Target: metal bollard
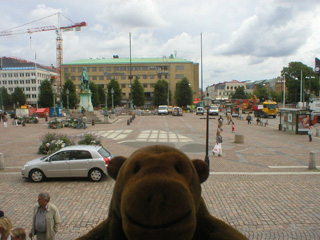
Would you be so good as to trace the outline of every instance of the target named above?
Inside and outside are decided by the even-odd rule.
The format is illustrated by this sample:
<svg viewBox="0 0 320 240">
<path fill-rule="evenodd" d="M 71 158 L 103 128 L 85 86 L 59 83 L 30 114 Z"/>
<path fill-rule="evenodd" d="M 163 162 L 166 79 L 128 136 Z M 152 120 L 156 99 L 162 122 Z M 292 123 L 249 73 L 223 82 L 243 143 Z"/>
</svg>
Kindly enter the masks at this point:
<svg viewBox="0 0 320 240">
<path fill-rule="evenodd" d="M 128 119 L 127 121 L 127 125 L 130 125 L 130 120 Z"/>
<path fill-rule="evenodd" d="M 95 124 L 95 121 L 93 119 L 92 121 L 92 126 L 96 125 Z"/>
<path fill-rule="evenodd" d="M 318 127 L 316 130 L 316 137 L 320 137 L 320 129 Z"/>
<path fill-rule="evenodd" d="M 311 151 L 313 152 L 310 152 L 310 156 L 308 168 L 310 170 L 316 170 L 316 165 L 315 156 L 315 152 Z"/>
<path fill-rule="evenodd" d="M 0 153 L 0 170 L 4 170 L 5 169 L 4 164 L 4 160 L 3 153 Z"/>
</svg>

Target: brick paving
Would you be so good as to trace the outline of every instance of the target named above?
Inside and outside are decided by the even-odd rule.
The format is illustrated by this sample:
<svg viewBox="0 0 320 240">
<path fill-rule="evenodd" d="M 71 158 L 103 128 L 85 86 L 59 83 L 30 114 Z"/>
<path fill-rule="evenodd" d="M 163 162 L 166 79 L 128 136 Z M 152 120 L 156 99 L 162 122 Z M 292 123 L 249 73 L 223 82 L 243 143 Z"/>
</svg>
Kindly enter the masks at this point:
<svg viewBox="0 0 320 240">
<path fill-rule="evenodd" d="M 314 137 L 314 142 L 308 143 L 307 136 L 291 135 L 277 131 L 274 126 L 261 127 L 256 125 L 248 126 L 245 121 L 235 120 L 236 132 L 245 135 L 245 144 L 233 144 L 234 136 L 229 125 L 224 126 L 223 137 L 223 157 L 213 157 L 210 150 L 210 177 L 203 185 L 202 193 L 211 214 L 233 225 L 251 239 L 320 239 L 320 172 L 316 170 L 311 171 L 306 168 L 311 150 L 316 153 L 316 161 L 320 166 L 320 138 Z M 129 156 L 135 149 L 155 142 L 146 142 L 137 140 L 143 131 L 154 130 L 170 133 L 175 133 L 194 141 L 172 141 L 167 143 L 184 151 L 192 158 L 204 159 L 205 139 L 205 122 L 198 116 L 186 113 L 183 117 L 159 116 L 138 117 L 127 127 L 126 117 L 122 117 L 112 124 L 90 126 L 85 130 L 64 128 L 55 130 L 48 129 L 43 119 L 37 124 L 28 124 L 24 127 L 16 127 L 9 125 L 8 129 L 4 129 L 1 122 L 0 129 L 0 150 L 4 155 L 6 169 L 0 172 L 0 208 L 12 221 L 15 227 L 22 227 L 30 231 L 32 205 L 36 202 L 38 193 L 42 191 L 48 191 L 52 198 L 51 202 L 58 206 L 62 217 L 62 226 L 57 236 L 58 240 L 74 239 L 85 233 L 104 219 L 107 215 L 109 203 L 114 185 L 114 181 L 107 177 L 102 182 L 96 183 L 91 182 L 86 179 L 52 179 L 36 184 L 21 178 L 20 170 L 26 161 L 38 157 L 37 150 L 40 145 L 42 136 L 49 132 L 69 135 L 76 143 L 83 133 L 91 132 L 99 135 L 103 145 L 115 155 Z M 120 131 L 130 130 L 126 136 L 116 139 L 107 136 L 106 131 Z M 210 132 L 213 133 L 216 128 L 216 120 L 210 120 Z M 211 133 L 210 148 L 211 150 L 215 141 Z M 270 168 L 270 166 L 276 166 L 284 168 Z"/>
</svg>

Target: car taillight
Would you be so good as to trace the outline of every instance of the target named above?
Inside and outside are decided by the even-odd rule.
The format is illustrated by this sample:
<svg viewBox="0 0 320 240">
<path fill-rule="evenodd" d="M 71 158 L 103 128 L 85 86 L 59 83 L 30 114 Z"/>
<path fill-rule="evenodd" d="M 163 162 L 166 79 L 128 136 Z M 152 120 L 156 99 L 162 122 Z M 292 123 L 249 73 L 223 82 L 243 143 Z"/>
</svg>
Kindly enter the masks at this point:
<svg viewBox="0 0 320 240">
<path fill-rule="evenodd" d="M 103 158 L 106 164 L 106 166 L 109 162 L 110 161 L 109 158 L 105 157 Z"/>
</svg>

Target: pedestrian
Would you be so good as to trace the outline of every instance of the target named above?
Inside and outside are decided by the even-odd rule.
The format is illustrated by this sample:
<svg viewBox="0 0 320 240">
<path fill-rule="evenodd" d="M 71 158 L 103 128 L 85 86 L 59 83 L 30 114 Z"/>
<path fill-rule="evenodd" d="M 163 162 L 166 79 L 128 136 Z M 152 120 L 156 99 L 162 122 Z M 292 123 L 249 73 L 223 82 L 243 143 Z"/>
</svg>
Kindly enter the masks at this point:
<svg viewBox="0 0 320 240">
<path fill-rule="evenodd" d="M 11 233 L 11 240 L 26 240 L 26 233 L 24 229 L 22 228 L 16 228 L 12 230 Z"/>
<path fill-rule="evenodd" d="M 29 237 L 31 238 L 36 235 L 38 240 L 53 240 L 59 228 L 61 222 L 58 208 L 54 205 L 50 203 L 50 197 L 49 193 L 43 192 L 38 195 L 38 204 L 35 205 L 33 209 L 32 224 L 32 228 Z"/>
<path fill-rule="evenodd" d="M 1 110 L 0 111 L 0 123 L 2 119 L 3 118 L 3 114 Z M 1 104 L 0 106 L 1 108 Z"/>
<path fill-rule="evenodd" d="M 82 126 L 82 119 L 80 115 L 79 115 L 77 120 L 78 124 L 78 128 L 79 130 Z"/>
<path fill-rule="evenodd" d="M 83 125 L 83 129 L 86 129 L 87 127 L 87 119 L 85 115 L 85 113 L 82 118 Z"/>
<path fill-rule="evenodd" d="M 218 121 L 218 127 L 219 131 L 223 131 L 223 120 L 222 116 L 219 116 Z"/>
<path fill-rule="evenodd" d="M 233 121 L 232 123 L 232 133 L 236 132 L 235 131 L 235 125 Z"/>
<path fill-rule="evenodd" d="M 8 120 L 6 115 L 3 115 L 3 119 L 4 127 L 7 128 L 7 122 Z"/>
<path fill-rule="evenodd" d="M 258 125 L 261 121 L 261 119 L 259 115 L 256 120 L 257 124 Z"/>
<path fill-rule="evenodd" d="M 219 130 L 218 130 L 216 134 L 216 143 L 218 146 L 219 151 L 218 152 L 218 156 L 221 156 L 222 154 L 222 145 L 221 147 L 222 141 L 222 137 Z"/>
<path fill-rule="evenodd" d="M 81 109 L 81 113 L 84 115 L 85 114 L 85 110 L 83 106 Z"/>
<path fill-rule="evenodd" d="M 15 112 L 14 117 L 14 121 L 16 126 L 18 127 L 18 118 Z"/>
<path fill-rule="evenodd" d="M 12 223 L 11 222 L 9 218 L 7 217 L 1 217 L 0 220 L 0 231 L 1 237 L 0 239 L 3 240 L 10 240 L 11 238 L 10 234 L 12 229 L 13 229 Z"/>
<path fill-rule="evenodd" d="M 312 142 L 312 133 L 313 127 L 314 126 L 310 125 L 308 130 L 309 142 Z"/>
<path fill-rule="evenodd" d="M 249 113 L 246 118 L 246 119 L 248 122 L 248 124 L 251 124 L 251 115 Z"/>
<path fill-rule="evenodd" d="M 228 124 L 233 123 L 233 121 L 232 114 L 230 114 L 229 120 Z"/>
</svg>

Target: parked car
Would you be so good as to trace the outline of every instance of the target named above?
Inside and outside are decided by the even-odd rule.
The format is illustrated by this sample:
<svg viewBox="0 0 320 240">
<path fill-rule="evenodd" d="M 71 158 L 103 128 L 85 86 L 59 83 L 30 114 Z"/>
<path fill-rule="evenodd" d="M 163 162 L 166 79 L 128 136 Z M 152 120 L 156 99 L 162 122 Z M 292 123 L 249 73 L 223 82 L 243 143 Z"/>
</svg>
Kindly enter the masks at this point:
<svg viewBox="0 0 320 240">
<path fill-rule="evenodd" d="M 209 115 L 217 115 L 218 117 L 219 113 L 219 109 L 218 106 L 211 106 L 209 110 Z"/>
<path fill-rule="evenodd" d="M 77 145 L 75 146 L 70 146 L 63 148 L 56 152 L 48 156 L 46 156 L 29 161 L 25 164 L 21 171 L 23 178 L 28 178 L 35 182 L 40 182 L 47 178 L 72 177 L 87 177 L 93 181 L 98 182 L 108 173 L 106 168 L 110 160 L 114 156 L 101 146 L 87 145 Z"/>
<path fill-rule="evenodd" d="M 204 108 L 202 107 L 197 107 L 196 111 L 196 115 L 200 114 L 204 115 Z"/>
<path fill-rule="evenodd" d="M 173 116 L 183 116 L 183 112 L 182 108 L 178 107 L 174 107 L 172 113 Z"/>
<path fill-rule="evenodd" d="M 168 106 L 166 105 L 160 105 L 158 108 L 158 115 L 164 114 L 162 115 L 168 115 Z"/>
</svg>

